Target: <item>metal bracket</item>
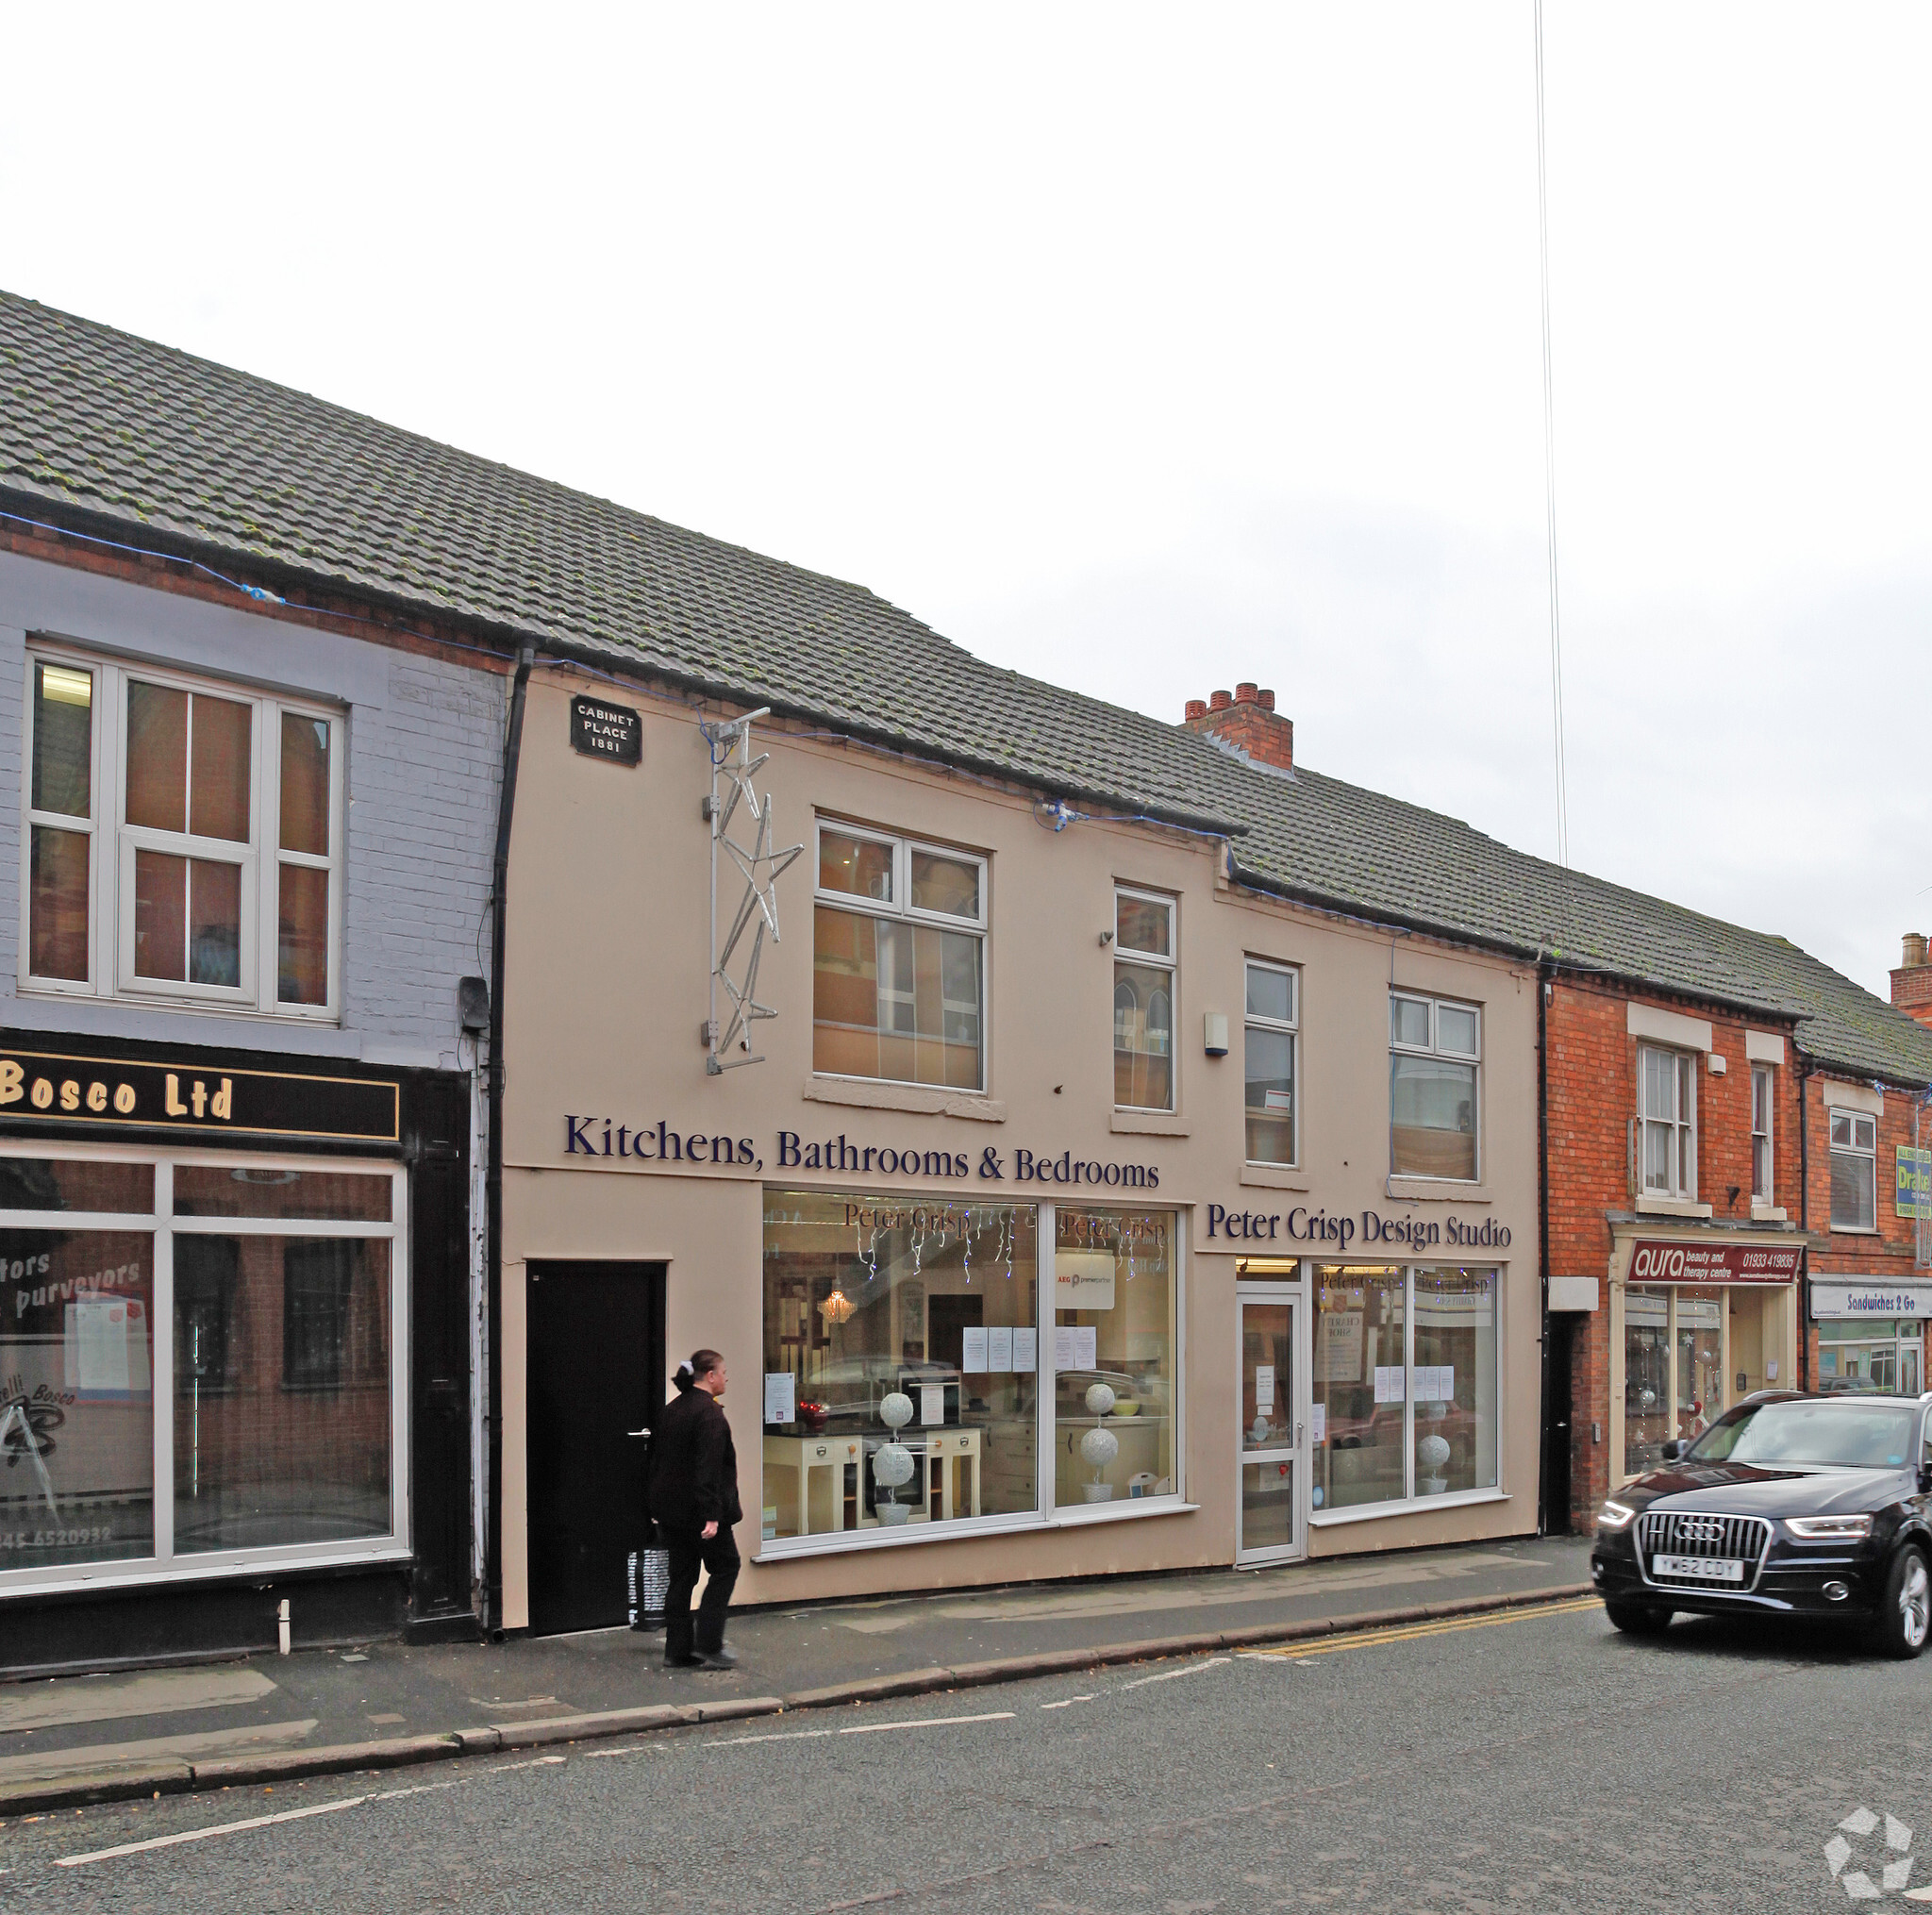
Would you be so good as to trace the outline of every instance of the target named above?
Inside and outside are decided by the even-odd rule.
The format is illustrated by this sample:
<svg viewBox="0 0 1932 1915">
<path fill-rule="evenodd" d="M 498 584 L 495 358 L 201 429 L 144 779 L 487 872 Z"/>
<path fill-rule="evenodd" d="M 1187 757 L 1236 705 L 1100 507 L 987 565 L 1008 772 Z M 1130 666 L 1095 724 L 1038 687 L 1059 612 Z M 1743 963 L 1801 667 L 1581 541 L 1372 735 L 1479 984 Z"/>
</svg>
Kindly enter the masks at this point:
<svg viewBox="0 0 1932 1915">
<path fill-rule="evenodd" d="M 751 1024 L 777 1014 L 756 998 L 758 974 L 767 931 L 774 944 L 780 941 L 775 889 L 777 879 L 804 852 L 803 842 L 780 851 L 773 848 L 773 799 L 768 791 L 761 799 L 752 781 L 770 755 L 751 756 L 750 726 L 770 709 L 763 707 L 738 719 L 699 727 L 711 748 L 711 787 L 701 810 L 710 828 L 710 972 L 707 1018 L 703 1030 L 708 1075 L 765 1059 L 750 1054 Z M 719 931 L 719 876 L 723 858 L 728 858 L 743 887 L 729 927 L 721 941 Z M 731 825 L 741 809 L 751 827 L 748 845 L 731 837 Z M 721 989 L 729 1004 L 730 1015 L 721 1024 L 719 999 Z"/>
</svg>

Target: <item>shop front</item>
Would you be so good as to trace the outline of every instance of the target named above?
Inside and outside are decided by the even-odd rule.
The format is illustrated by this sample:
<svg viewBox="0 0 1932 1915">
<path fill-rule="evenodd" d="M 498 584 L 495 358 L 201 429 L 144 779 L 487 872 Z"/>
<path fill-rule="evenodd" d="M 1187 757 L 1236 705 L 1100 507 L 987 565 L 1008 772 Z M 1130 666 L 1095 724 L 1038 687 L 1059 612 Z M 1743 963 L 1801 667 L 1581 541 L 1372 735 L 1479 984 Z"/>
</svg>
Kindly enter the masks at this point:
<svg viewBox="0 0 1932 1915">
<path fill-rule="evenodd" d="M 1694 1437 L 1724 1411 L 1756 1390 L 1793 1384 L 1797 1374 L 1797 1291 L 1803 1246 L 1796 1242 L 1766 1242 L 1763 1237 L 1665 1236 L 1618 1232 L 1610 1285 L 1608 1440 L 1618 1481 L 1657 1465 L 1666 1441 Z"/>
<path fill-rule="evenodd" d="M 296 1641 L 334 1640 L 468 1616 L 464 1308 L 468 1084 L 424 1072 L 373 1073 L 271 1055 L 0 1034 L 0 1602 L 10 1669 L 273 1645 L 285 1613 Z"/>
<path fill-rule="evenodd" d="M 1924 1324 L 1932 1315 L 1932 1282 L 1835 1274 L 1814 1275 L 1810 1287 L 1811 1316 L 1818 1329 L 1818 1389 L 1918 1396 L 1926 1387 Z"/>
</svg>

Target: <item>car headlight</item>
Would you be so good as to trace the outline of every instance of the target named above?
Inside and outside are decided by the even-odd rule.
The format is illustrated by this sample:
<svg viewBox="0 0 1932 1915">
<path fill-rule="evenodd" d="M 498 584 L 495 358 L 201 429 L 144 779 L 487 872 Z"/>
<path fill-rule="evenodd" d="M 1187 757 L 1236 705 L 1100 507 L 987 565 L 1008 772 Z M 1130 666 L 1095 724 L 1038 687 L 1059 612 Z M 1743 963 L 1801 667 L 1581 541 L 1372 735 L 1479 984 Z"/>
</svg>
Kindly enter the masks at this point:
<svg viewBox="0 0 1932 1915">
<path fill-rule="evenodd" d="M 1610 1499 L 1603 1505 L 1599 1513 L 1598 1522 L 1600 1526 L 1611 1530 L 1623 1530 L 1633 1521 L 1636 1512 L 1633 1508 Z"/>
<path fill-rule="evenodd" d="M 1796 1538 L 1810 1540 L 1857 1540 L 1866 1539 L 1871 1531 L 1874 1517 L 1864 1514 L 1787 1519 L 1787 1526 Z"/>
</svg>

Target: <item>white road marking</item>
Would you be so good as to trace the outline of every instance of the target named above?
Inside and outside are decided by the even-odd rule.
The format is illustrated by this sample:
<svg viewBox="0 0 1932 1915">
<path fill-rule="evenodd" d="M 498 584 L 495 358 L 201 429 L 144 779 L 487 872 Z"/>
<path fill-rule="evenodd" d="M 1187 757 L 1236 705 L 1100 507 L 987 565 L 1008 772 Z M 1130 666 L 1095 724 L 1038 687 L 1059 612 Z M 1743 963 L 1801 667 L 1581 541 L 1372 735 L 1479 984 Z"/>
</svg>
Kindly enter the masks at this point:
<svg viewBox="0 0 1932 1915">
<path fill-rule="evenodd" d="M 1236 1653 L 1239 1659 L 1257 1659 L 1282 1666 L 1304 1667 L 1312 1666 L 1312 1658 L 1290 1657 L 1279 1651 L 1244 1651 Z"/>
<path fill-rule="evenodd" d="M 706 1748 L 718 1748 L 798 1740 L 830 1738 L 836 1731 L 827 1729 L 746 1736 L 715 1740 L 702 1744 Z M 610 1754 L 629 1754 L 635 1750 L 601 1752 Z"/>
<path fill-rule="evenodd" d="M 509 1773 L 542 1766 L 561 1765 L 567 1763 L 569 1757 L 558 1756 L 551 1756 L 510 1764 L 493 1766 L 486 1773 Z"/>
<path fill-rule="evenodd" d="M 69 1868 L 335 1812 L 356 1807 L 370 1799 L 364 1795 L 186 1831 L 70 1857 L 55 1858 L 55 1865 Z"/>
<path fill-rule="evenodd" d="M 1151 1684 L 1175 1679 L 1205 1669 L 1227 1663 L 1232 1659 L 1227 1657 L 1216 1657 L 1191 1663 L 1180 1668 L 1140 1678 L 1121 1686 L 1122 1692 Z"/>
<path fill-rule="evenodd" d="M 1063 1708 L 1077 1703 L 1094 1699 L 1094 1694 L 1089 1693 L 1038 1706 L 1042 1709 L 1055 1710 Z"/>
<path fill-rule="evenodd" d="M 945 1718 L 922 1719 L 851 1726 L 837 1731 L 841 1736 L 981 1723 L 1013 1719 L 1014 1711 L 1006 1711 Z"/>
</svg>

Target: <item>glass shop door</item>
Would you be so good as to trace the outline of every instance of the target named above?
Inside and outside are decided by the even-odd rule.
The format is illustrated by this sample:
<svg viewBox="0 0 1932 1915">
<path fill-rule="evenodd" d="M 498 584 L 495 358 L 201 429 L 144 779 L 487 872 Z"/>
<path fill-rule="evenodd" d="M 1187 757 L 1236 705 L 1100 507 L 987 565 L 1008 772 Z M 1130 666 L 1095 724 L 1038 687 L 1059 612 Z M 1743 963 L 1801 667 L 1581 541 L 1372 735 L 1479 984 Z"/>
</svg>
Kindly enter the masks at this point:
<svg viewBox="0 0 1932 1915">
<path fill-rule="evenodd" d="M 1244 1565 L 1295 1559 L 1307 1552 L 1301 1492 L 1305 1479 L 1306 1390 L 1297 1362 L 1296 1312 L 1300 1306 L 1295 1292 L 1284 1287 L 1242 1286 L 1240 1298 L 1240 1487 L 1237 1562 Z"/>
</svg>

